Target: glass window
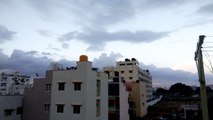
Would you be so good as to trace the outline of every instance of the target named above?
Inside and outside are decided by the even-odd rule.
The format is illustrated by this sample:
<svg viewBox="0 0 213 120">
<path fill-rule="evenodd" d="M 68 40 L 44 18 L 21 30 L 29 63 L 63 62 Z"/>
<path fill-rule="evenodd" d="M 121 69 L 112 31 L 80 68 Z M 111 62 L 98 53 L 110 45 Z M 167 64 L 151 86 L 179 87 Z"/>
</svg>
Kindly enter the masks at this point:
<svg viewBox="0 0 213 120">
<path fill-rule="evenodd" d="M 17 110 L 16 114 L 22 114 L 22 109 L 24 108 L 20 107 L 17 107 Z"/>
<path fill-rule="evenodd" d="M 76 91 L 80 91 L 81 89 L 81 84 L 83 83 L 79 82 L 75 82 L 74 85 L 74 90 Z"/>
<path fill-rule="evenodd" d="M 98 96 L 100 96 L 101 90 L 101 85 L 100 80 L 97 80 L 96 87 L 96 91 L 97 89 L 96 94 Z"/>
<path fill-rule="evenodd" d="M 45 112 L 49 112 L 50 110 L 50 104 L 44 104 L 44 110 Z"/>
<path fill-rule="evenodd" d="M 46 91 L 50 91 L 51 89 L 51 84 L 45 84 L 46 89 L 45 87 Z"/>
<path fill-rule="evenodd" d="M 65 82 L 62 82 L 58 83 L 58 90 L 60 91 L 65 90 Z"/>
<path fill-rule="evenodd" d="M 57 107 L 57 113 L 63 113 L 64 111 L 64 104 L 58 104 Z"/>
<path fill-rule="evenodd" d="M 5 116 L 11 116 L 13 111 L 13 109 L 5 109 L 4 112 L 5 112 Z"/>
<path fill-rule="evenodd" d="M 73 105 L 73 113 L 76 114 L 80 114 L 80 107 L 82 106 L 78 105 Z"/>
<path fill-rule="evenodd" d="M 96 100 L 96 115 L 97 117 L 100 116 L 100 109 L 101 105 L 100 107 L 101 103 L 100 105 L 100 100 Z"/>
</svg>

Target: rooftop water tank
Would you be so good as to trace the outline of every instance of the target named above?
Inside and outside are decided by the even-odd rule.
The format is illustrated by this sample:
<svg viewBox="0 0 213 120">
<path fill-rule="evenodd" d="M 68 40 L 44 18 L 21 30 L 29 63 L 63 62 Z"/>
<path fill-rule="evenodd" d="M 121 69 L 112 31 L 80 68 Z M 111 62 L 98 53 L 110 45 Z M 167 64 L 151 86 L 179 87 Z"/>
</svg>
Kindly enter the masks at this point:
<svg viewBox="0 0 213 120">
<path fill-rule="evenodd" d="M 88 61 L 88 57 L 85 55 L 81 55 L 79 58 L 80 63 L 81 62 L 85 62 Z"/>
</svg>

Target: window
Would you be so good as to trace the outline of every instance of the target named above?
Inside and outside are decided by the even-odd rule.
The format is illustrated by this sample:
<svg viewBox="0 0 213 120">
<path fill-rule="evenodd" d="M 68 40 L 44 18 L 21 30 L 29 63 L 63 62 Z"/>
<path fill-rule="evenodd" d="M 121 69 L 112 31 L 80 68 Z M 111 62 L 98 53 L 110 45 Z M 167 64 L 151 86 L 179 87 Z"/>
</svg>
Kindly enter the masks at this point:
<svg viewBox="0 0 213 120">
<path fill-rule="evenodd" d="M 96 91 L 97 89 L 96 94 L 98 96 L 100 96 L 101 90 L 100 92 L 101 88 L 100 80 L 97 80 L 96 87 Z"/>
<path fill-rule="evenodd" d="M 124 71 L 121 71 L 121 73 L 124 73 Z"/>
<path fill-rule="evenodd" d="M 124 66 L 126 64 L 121 63 L 120 66 Z"/>
<path fill-rule="evenodd" d="M 129 73 L 132 73 L 134 71 L 130 70 L 129 69 Z"/>
<path fill-rule="evenodd" d="M 81 84 L 83 83 L 79 82 L 75 82 L 74 85 L 74 90 L 76 91 L 80 91 L 81 89 Z"/>
<path fill-rule="evenodd" d="M 132 79 L 132 77 L 129 77 L 129 79 Z"/>
<path fill-rule="evenodd" d="M 49 112 L 50 110 L 50 104 L 44 104 L 44 110 L 45 112 Z"/>
<path fill-rule="evenodd" d="M 5 109 L 4 112 L 5 112 L 5 116 L 11 116 L 14 109 Z"/>
<path fill-rule="evenodd" d="M 57 107 L 57 113 L 63 113 L 64 111 L 64 104 L 58 104 Z"/>
<path fill-rule="evenodd" d="M 115 71 L 114 73 L 115 77 L 118 77 L 119 76 L 119 72 Z"/>
<path fill-rule="evenodd" d="M 76 114 L 80 114 L 80 109 L 81 105 L 73 105 L 73 113 Z"/>
<path fill-rule="evenodd" d="M 109 98 L 108 102 L 109 108 L 110 109 L 115 109 L 116 107 L 116 103 L 117 105 L 116 100 L 116 98 Z"/>
<path fill-rule="evenodd" d="M 46 91 L 50 91 L 51 87 L 51 84 L 45 84 L 46 90 Z"/>
<path fill-rule="evenodd" d="M 133 65 L 133 63 L 127 63 L 127 65 Z"/>
<path fill-rule="evenodd" d="M 96 100 L 96 115 L 97 117 L 100 116 L 100 107 L 101 103 L 100 105 L 100 100 Z"/>
<path fill-rule="evenodd" d="M 20 107 L 17 107 L 17 110 L 16 114 L 22 114 L 22 109 L 24 108 Z"/>
<path fill-rule="evenodd" d="M 8 77 L 2 77 L 2 81 L 5 81 L 7 78 Z"/>
<path fill-rule="evenodd" d="M 6 83 L 1 83 L 1 86 L 6 86 Z"/>
<path fill-rule="evenodd" d="M 65 82 L 62 82 L 58 83 L 58 90 L 60 91 L 65 90 Z"/>
</svg>

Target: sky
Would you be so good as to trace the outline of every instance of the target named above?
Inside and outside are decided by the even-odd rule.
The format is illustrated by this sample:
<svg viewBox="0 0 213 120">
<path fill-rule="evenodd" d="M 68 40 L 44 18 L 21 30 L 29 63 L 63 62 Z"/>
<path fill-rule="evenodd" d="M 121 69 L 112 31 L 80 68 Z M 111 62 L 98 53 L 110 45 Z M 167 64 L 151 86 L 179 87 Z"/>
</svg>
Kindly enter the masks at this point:
<svg viewBox="0 0 213 120">
<path fill-rule="evenodd" d="M 199 85 L 196 65 L 194 59 L 194 53 L 196 49 L 199 35 L 205 35 L 205 46 L 211 46 L 213 38 L 213 1 L 209 0 L 117 0 L 27 0 L 0 0 L 0 72 L 5 72 L 18 71 L 23 74 L 32 75 L 39 73 L 40 76 L 44 76 L 46 71 L 51 65 L 51 63 L 56 62 L 66 67 L 76 65 L 80 55 L 84 54 L 88 55 L 90 61 L 92 61 L 94 67 L 102 68 L 106 66 L 115 66 L 116 61 L 120 61 L 126 58 L 136 58 L 140 63 L 141 69 L 149 69 L 153 78 L 153 86 L 160 87 L 165 87 L 178 82 L 181 82 L 188 85 Z M 204 57 L 206 66 L 205 68 L 207 84 L 213 84 L 213 76 L 209 69 L 211 60 L 212 52 L 208 49 Z M 209 62 L 207 58 L 210 58 Z"/>
</svg>

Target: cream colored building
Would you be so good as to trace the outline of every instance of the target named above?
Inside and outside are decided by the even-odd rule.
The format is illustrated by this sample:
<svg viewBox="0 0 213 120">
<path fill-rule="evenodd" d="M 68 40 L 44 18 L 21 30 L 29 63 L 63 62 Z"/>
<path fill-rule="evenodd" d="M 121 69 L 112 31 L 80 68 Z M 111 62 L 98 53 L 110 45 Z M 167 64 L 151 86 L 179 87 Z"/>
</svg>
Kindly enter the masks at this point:
<svg viewBox="0 0 213 120">
<path fill-rule="evenodd" d="M 96 68 L 92 68 L 92 63 L 88 61 L 87 55 L 81 55 L 76 67 L 69 67 L 65 69 L 59 68 L 58 69 L 56 65 L 54 70 L 48 71 L 47 79 L 39 80 L 38 85 L 34 85 L 36 88 L 29 90 L 32 92 L 27 92 L 26 98 L 26 102 L 24 102 L 24 111 L 23 116 L 24 120 L 32 120 L 35 118 L 30 118 L 31 115 L 37 116 L 37 115 L 45 117 L 36 119 L 49 120 L 108 120 L 108 79 L 106 74 L 102 72 L 98 72 Z M 42 96 L 36 96 L 36 93 L 40 95 Z M 36 99 L 39 99 L 38 102 L 37 104 Z M 45 98 L 48 96 L 49 94 L 49 98 Z M 34 110 L 30 109 L 34 107 Z M 34 104 L 29 105 L 33 102 Z"/>
<path fill-rule="evenodd" d="M 119 75 L 122 79 L 124 81 L 131 83 L 130 88 L 131 86 L 131 90 L 129 93 L 129 112 L 131 115 L 129 116 L 134 116 L 141 117 L 145 116 L 147 113 L 147 106 L 148 108 L 147 102 L 151 101 L 152 99 L 152 77 L 150 74 L 149 70 L 145 70 L 141 68 L 140 69 L 139 62 L 134 58 L 130 59 L 125 59 L 125 61 L 122 61 L 116 62 L 116 66 L 114 67 L 108 67 L 104 68 L 104 71 L 110 75 L 112 73 L 109 71 L 118 71 Z"/>
</svg>

